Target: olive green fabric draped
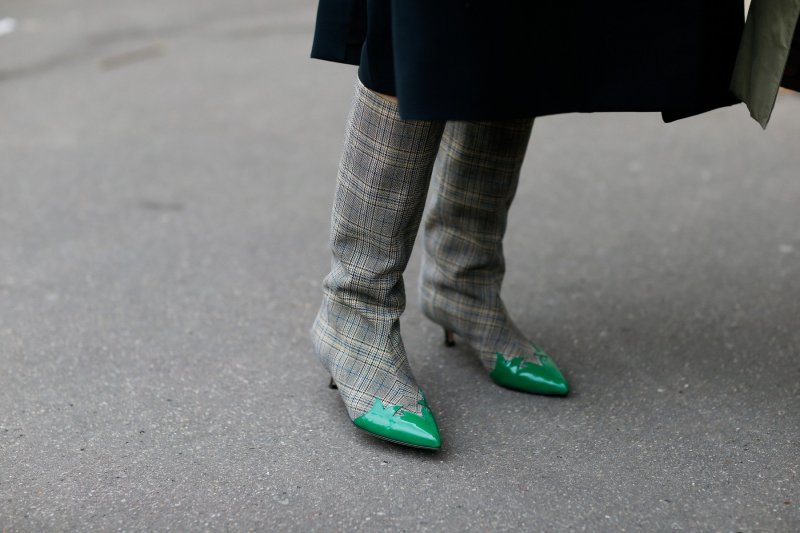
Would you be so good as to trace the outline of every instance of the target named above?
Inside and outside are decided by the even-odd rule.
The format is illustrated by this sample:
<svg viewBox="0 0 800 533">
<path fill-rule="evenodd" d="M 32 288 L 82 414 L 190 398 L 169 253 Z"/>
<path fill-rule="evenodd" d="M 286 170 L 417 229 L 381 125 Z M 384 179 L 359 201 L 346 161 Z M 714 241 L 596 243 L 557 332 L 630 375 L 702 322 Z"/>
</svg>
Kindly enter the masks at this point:
<svg viewBox="0 0 800 533">
<path fill-rule="evenodd" d="M 753 0 L 750 7 L 731 82 L 731 91 L 747 105 L 752 117 L 765 129 L 769 122 L 780 85 L 800 91 L 800 74 L 797 70 L 800 65 L 800 38 L 798 34 L 797 22 L 800 15 L 800 0 Z"/>
</svg>

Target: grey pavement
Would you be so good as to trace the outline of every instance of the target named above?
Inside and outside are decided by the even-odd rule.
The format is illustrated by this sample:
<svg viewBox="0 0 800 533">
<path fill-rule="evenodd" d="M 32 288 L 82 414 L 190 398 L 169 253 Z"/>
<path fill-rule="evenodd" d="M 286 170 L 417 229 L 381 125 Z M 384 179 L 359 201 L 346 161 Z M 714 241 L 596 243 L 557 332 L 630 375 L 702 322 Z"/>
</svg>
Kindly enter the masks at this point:
<svg viewBox="0 0 800 533">
<path fill-rule="evenodd" d="M 440 423 L 445 447 L 438 454 L 403 448 L 373 438 L 354 427 L 311 350 L 308 334 L 329 262 L 327 243 L 330 205 L 356 69 L 308 59 L 316 2 L 229 0 L 54 1 L 4 0 L 0 15 L 18 21 L 13 32 L 0 37 L 0 531 L 230 530 L 359 531 L 800 531 L 800 96 L 782 93 L 766 133 L 738 105 L 665 126 L 657 114 L 562 115 L 537 119 L 506 241 L 508 268 L 504 297 L 515 319 L 558 360 L 574 390 L 566 399 L 530 396 L 496 387 L 468 348 L 444 348 L 440 332 L 417 308 L 418 248 L 407 273 L 409 304 L 402 326 L 413 369 Z"/>
</svg>

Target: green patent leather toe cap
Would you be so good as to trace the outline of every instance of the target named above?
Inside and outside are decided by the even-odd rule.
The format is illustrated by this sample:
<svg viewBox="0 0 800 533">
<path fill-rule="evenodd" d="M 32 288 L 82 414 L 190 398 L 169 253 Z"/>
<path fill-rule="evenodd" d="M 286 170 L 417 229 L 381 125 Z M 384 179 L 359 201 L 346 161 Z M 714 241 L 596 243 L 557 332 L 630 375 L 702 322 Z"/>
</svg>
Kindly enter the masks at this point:
<svg viewBox="0 0 800 533">
<path fill-rule="evenodd" d="M 537 346 L 533 344 L 535 353 L 541 364 L 525 360 L 523 357 L 514 357 L 508 360 L 501 353 L 497 352 L 495 367 L 489 375 L 495 382 L 504 387 L 531 393 L 551 395 L 566 395 L 569 391 L 568 384 L 557 366 L 547 354 Z"/>
<path fill-rule="evenodd" d="M 378 437 L 397 443 L 420 448 L 437 449 L 441 448 L 441 439 L 437 425 L 432 413 L 424 399 L 418 402 L 422 406 L 420 415 L 407 410 L 398 405 L 384 406 L 379 398 L 375 398 L 372 409 L 352 421 L 356 426 Z"/>
</svg>

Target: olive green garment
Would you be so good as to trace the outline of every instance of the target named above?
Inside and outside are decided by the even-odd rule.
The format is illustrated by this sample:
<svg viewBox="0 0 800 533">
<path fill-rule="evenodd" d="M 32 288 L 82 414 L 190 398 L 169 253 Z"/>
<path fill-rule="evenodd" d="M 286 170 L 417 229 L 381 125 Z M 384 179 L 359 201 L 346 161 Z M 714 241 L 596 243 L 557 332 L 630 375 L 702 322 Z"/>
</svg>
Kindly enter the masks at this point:
<svg viewBox="0 0 800 533">
<path fill-rule="evenodd" d="M 800 12 L 800 0 L 753 0 L 750 6 L 731 82 L 731 91 L 747 105 L 751 115 L 764 129 L 768 124 L 781 83 L 792 46 L 792 42 Z"/>
</svg>

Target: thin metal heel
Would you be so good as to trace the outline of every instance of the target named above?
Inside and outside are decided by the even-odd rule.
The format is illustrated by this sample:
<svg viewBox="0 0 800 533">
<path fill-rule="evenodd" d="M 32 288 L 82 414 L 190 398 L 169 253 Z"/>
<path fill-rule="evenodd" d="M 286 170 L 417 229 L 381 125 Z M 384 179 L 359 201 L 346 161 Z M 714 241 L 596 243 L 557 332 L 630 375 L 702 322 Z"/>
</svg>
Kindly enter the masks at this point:
<svg viewBox="0 0 800 533">
<path fill-rule="evenodd" d="M 445 340 L 445 345 L 449 347 L 451 347 L 455 346 L 454 334 L 453 331 L 449 330 L 446 328 L 444 328 Z"/>
</svg>

